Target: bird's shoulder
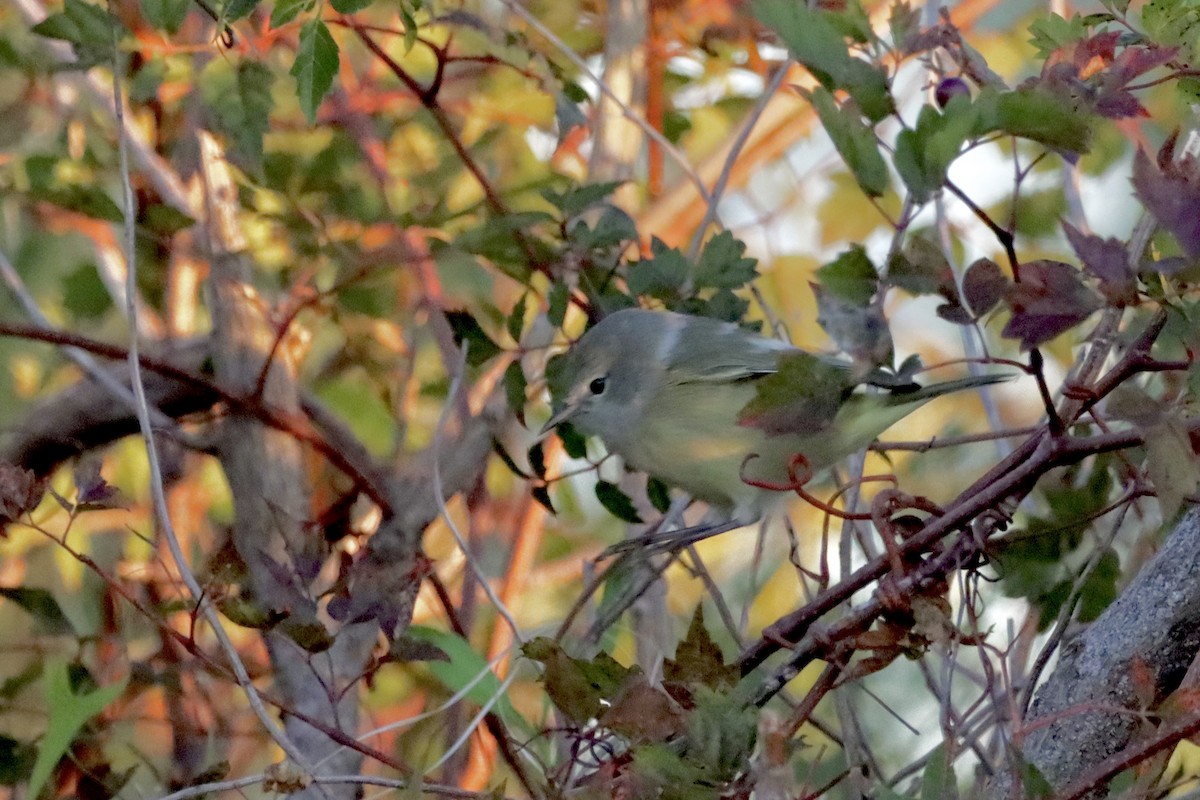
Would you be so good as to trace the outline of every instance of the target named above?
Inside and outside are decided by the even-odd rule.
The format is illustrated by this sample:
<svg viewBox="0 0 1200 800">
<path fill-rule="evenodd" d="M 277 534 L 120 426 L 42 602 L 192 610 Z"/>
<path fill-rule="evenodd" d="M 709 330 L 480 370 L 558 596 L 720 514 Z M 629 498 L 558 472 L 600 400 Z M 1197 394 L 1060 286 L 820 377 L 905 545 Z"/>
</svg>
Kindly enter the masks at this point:
<svg viewBox="0 0 1200 800">
<path fill-rule="evenodd" d="M 678 383 L 696 383 L 736 381 L 774 373 L 778 370 L 780 357 L 797 349 L 782 341 L 764 337 L 734 324 L 706 318 L 695 317 L 690 319 L 685 331 L 678 336 L 667 358 L 667 371 Z"/>
</svg>

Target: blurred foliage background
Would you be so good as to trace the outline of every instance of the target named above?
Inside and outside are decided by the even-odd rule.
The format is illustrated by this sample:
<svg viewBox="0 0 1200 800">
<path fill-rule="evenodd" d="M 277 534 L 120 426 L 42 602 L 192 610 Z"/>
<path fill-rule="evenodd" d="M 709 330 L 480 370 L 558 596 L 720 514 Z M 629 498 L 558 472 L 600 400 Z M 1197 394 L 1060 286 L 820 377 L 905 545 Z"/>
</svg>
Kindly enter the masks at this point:
<svg viewBox="0 0 1200 800">
<path fill-rule="evenodd" d="M 942 4 L 673 0 L 627 3 L 405 0 L 111 0 L 12 0 L 0 9 L 0 398 L 0 518 L 0 782 L 22 796 L 151 797 L 299 791 L 310 797 L 382 792 L 458 797 L 953 797 L 955 782 L 977 797 L 997 774 L 1017 773 L 1028 797 L 1071 780 L 1020 750 L 1030 698 L 1052 654 L 1110 606 L 1200 487 L 1192 446 L 1196 178 L 1171 144 L 1192 132 L 1200 4 L 967 0 Z M 893 474 L 908 498 L 874 521 L 848 521 L 797 497 L 783 520 L 707 540 L 680 558 L 600 560 L 604 547 L 642 531 L 677 493 L 600 458 L 596 444 L 536 435 L 548 415 L 547 362 L 602 314 L 634 303 L 712 316 L 900 372 L 914 354 L 940 378 L 1000 364 L 1021 377 L 986 391 L 937 400 L 887 433 L 885 446 L 807 488 L 842 509 L 871 512 L 881 486 L 857 478 Z M 1125 769 L 1116 788 L 1140 797 L 1195 790 L 1196 756 L 1186 731 Z M 1194 693 L 1163 656 L 1170 681 L 1145 664 L 1124 673 L 1157 725 L 1196 719 Z M 158 452 L 148 458 L 120 359 L 138 343 Z M 974 511 L 918 552 L 896 553 L 941 513 Z M 823 641 L 803 625 L 788 616 L 817 598 L 835 637 Z M 979 493 L 1025 463 L 1037 469 L 986 502 Z M 958 561 L 888 588 L 972 538 Z M 664 578 L 633 592 L 651 568 Z"/>
</svg>

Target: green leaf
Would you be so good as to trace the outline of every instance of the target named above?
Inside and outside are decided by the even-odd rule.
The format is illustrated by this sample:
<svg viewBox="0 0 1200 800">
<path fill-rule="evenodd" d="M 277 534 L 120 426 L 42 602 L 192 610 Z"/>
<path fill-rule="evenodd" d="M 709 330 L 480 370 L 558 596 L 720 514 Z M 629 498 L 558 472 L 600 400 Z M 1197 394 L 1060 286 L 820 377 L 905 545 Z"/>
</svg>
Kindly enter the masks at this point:
<svg viewBox="0 0 1200 800">
<path fill-rule="evenodd" d="M 1070 20 L 1052 12 L 1049 17 L 1034 21 L 1029 29 L 1032 36 L 1030 43 L 1037 49 L 1039 58 L 1044 60 L 1059 48 L 1079 42 L 1088 34 L 1082 18 L 1074 14 Z"/>
<path fill-rule="evenodd" d="M 374 455 L 382 455 L 390 451 L 397 434 L 396 419 L 391 409 L 373 385 L 371 380 L 364 372 L 345 372 L 318 383 L 317 396 L 347 424 L 357 437 Z"/>
<path fill-rule="evenodd" d="M 869 302 L 876 294 L 879 279 L 875 268 L 861 245 L 854 244 L 834 260 L 817 271 L 817 276 L 821 286 L 836 296 L 852 304 L 863 305 Z"/>
<path fill-rule="evenodd" d="M 512 705 L 507 692 L 502 692 L 501 683 L 484 658 L 464 639 L 456 634 L 414 624 L 408 630 L 408 638 L 431 645 L 444 653 L 449 660 L 434 660 L 426 663 L 430 673 L 454 694 L 465 690 L 465 696 L 475 704 L 481 706 L 491 703 L 492 710 L 497 713 L 506 724 L 526 733 L 532 733 L 531 727 Z"/>
<path fill-rule="evenodd" d="M 687 686 L 702 685 L 717 690 L 727 690 L 737 684 L 742 676 L 737 664 L 727 664 L 720 648 L 712 638 L 704 624 L 703 605 L 697 605 L 692 617 L 686 637 L 678 644 L 673 658 L 665 660 L 663 666 L 663 680 Z"/>
<path fill-rule="evenodd" d="M 925 769 L 922 775 L 920 800 L 958 800 L 957 780 L 953 766 L 943 745 L 939 745 L 928 757 Z"/>
<path fill-rule="evenodd" d="M 625 182 L 621 181 L 608 182 L 582 185 L 561 193 L 547 190 L 542 193 L 543 198 L 560 210 L 565 218 L 572 218 L 602 202 L 620 187 Z"/>
<path fill-rule="evenodd" d="M 97 319 L 105 314 L 113 306 L 112 299 L 95 266 L 91 264 L 84 264 L 63 279 L 63 303 L 67 310 L 77 318 L 88 320 Z"/>
<path fill-rule="evenodd" d="M 468 311 L 449 311 L 444 313 L 452 329 L 455 342 L 461 348 L 466 342 L 467 350 L 467 363 L 473 367 L 481 365 L 503 351 L 482 328 L 474 317 Z"/>
<path fill-rule="evenodd" d="M 831 93 L 820 86 L 809 95 L 809 99 L 817 113 L 823 126 L 860 187 L 870 196 L 879 197 L 885 193 L 890 183 L 888 168 L 881 154 L 873 129 L 864 123 L 861 116 L 851 104 L 839 107 Z"/>
<path fill-rule="evenodd" d="M 895 111 L 885 73 L 875 66 L 850 55 L 839 25 L 830 13 L 811 9 L 806 4 L 788 0 L 753 0 L 753 12 L 764 24 L 776 31 L 795 58 L 828 90 L 842 89 L 852 97 L 872 123 L 877 123 Z"/>
<path fill-rule="evenodd" d="M 888 267 L 887 282 L 916 296 L 945 293 L 953 298 L 955 294 L 954 277 L 950 265 L 940 247 L 928 238 L 918 234 L 907 238 L 901 251 L 896 252 Z"/>
<path fill-rule="evenodd" d="M 556 328 L 561 328 L 564 321 L 570 298 L 570 289 L 566 283 L 560 282 L 552 284 L 547 293 L 547 317 L 550 324 Z"/>
<path fill-rule="evenodd" d="M 580 724 L 600 715 L 605 702 L 614 697 L 631 671 L 602 652 L 590 661 L 569 656 L 558 643 L 545 637 L 538 637 L 522 646 L 522 654 L 526 657 L 542 663 L 544 667 L 543 679 L 547 692 L 555 706 L 567 716 Z"/>
<path fill-rule="evenodd" d="M 63 612 L 53 595 L 47 590 L 39 588 L 21 587 L 0 588 L 0 596 L 15 603 L 36 619 L 40 631 L 52 635 L 77 635 L 73 625 Z"/>
<path fill-rule="evenodd" d="M 631 500 L 617 485 L 607 481 L 599 480 L 596 485 L 595 490 L 596 497 L 610 514 L 619 519 L 626 522 L 636 524 L 643 521 L 638 514 Z"/>
<path fill-rule="evenodd" d="M 1090 116 L 1076 108 L 1064 98 L 1042 88 L 1036 87 L 1001 93 L 991 88 L 984 89 L 974 103 L 978 112 L 976 120 L 975 136 L 999 131 L 1074 153 L 1083 153 L 1089 149 L 1092 129 Z"/>
<path fill-rule="evenodd" d="M 313 6 L 316 0 L 278 0 L 272 10 L 270 21 L 270 28 L 276 29 L 292 21 L 303 11 L 309 11 Z"/>
<path fill-rule="evenodd" d="M 544 478 L 546 473 L 545 453 L 544 444 L 540 441 L 534 443 L 529 449 L 527 455 L 533 474 L 539 478 Z"/>
<path fill-rule="evenodd" d="M 171 34 L 177 33 L 191 5 L 190 0 L 141 0 L 141 7 L 144 15 L 149 23 L 156 28 Z"/>
<path fill-rule="evenodd" d="M 251 167 L 254 172 L 261 169 L 263 154 L 263 136 L 269 128 L 269 116 L 272 106 L 271 93 L 272 73 L 264 64 L 251 60 L 244 60 L 235 67 L 225 59 L 214 59 L 205 69 L 197 82 L 206 105 L 214 114 L 219 131 L 230 141 L 232 154 L 238 161 Z"/>
<path fill-rule="evenodd" d="M 1079 621 L 1083 623 L 1094 621 L 1115 601 L 1118 595 L 1118 581 L 1122 579 L 1119 555 L 1110 548 L 1104 548 L 1095 567 L 1082 587 L 1079 600 Z"/>
<path fill-rule="evenodd" d="M 941 112 L 929 104 L 921 109 L 915 128 L 901 132 L 897 138 L 894 164 L 916 202 L 925 202 L 943 187 L 949 166 L 959 155 L 965 142 L 977 126 L 977 113 L 968 96 L 960 95 L 952 98 Z"/>
<path fill-rule="evenodd" d="M 239 20 L 247 16 L 255 10 L 261 0 L 228 0 L 222 11 L 222 18 L 224 22 L 231 22 Z"/>
<path fill-rule="evenodd" d="M 513 361 L 505 370 L 503 381 L 508 405 L 520 422 L 524 425 L 524 412 L 527 384 L 524 372 L 519 361 Z"/>
<path fill-rule="evenodd" d="M 571 458 L 580 459 L 585 458 L 587 453 L 586 438 L 581 434 L 568 421 L 557 425 L 556 431 L 563 445 L 565 453 Z"/>
<path fill-rule="evenodd" d="M 677 296 L 687 279 L 691 267 L 686 258 L 678 249 L 669 247 L 655 236 L 651 244 L 652 258 L 643 260 L 629 266 L 627 276 L 629 291 L 638 296 L 646 295 L 660 299 L 667 299 Z"/>
<path fill-rule="evenodd" d="M 417 42 L 418 26 L 408 2 L 401 0 L 398 6 L 398 10 L 404 30 L 405 53 L 410 52 Z M 420 2 L 418 0 L 412 3 L 415 9 L 420 7 Z"/>
<path fill-rule="evenodd" d="M 195 224 L 195 220 L 183 212 L 171 206 L 155 203 L 146 208 L 144 212 L 144 222 L 154 232 L 163 235 L 170 236 Z"/>
<path fill-rule="evenodd" d="M 32 28 L 33 32 L 42 36 L 68 41 L 74 45 L 81 61 L 95 63 L 112 55 L 114 42 L 124 34 L 124 29 L 116 18 L 103 8 L 80 0 L 65 0 L 63 11 L 51 15 Z"/>
<path fill-rule="evenodd" d="M 338 47 L 324 22 L 319 19 L 312 19 L 302 27 L 296 57 L 290 73 L 297 80 L 297 95 L 302 109 L 310 124 L 315 124 L 317 108 L 332 87 L 333 78 L 338 69 L 339 55 Z"/>
<path fill-rule="evenodd" d="M 342 14 L 348 14 L 363 10 L 371 5 L 374 0 L 331 0 L 332 7 L 338 12 Z"/>
<path fill-rule="evenodd" d="M 670 490 L 667 484 L 659 479 L 650 476 L 647 482 L 646 490 L 648 498 L 652 506 L 659 512 L 664 514 L 668 512 L 671 504 Z"/>
<path fill-rule="evenodd" d="M 808 352 L 787 353 L 780 358 L 778 371 L 755 381 L 756 395 L 738 415 L 739 424 L 759 428 L 771 435 L 790 433 L 816 433 L 827 428 L 837 415 L 847 391 L 851 388 L 848 372 L 844 367 L 830 363 Z"/>
<path fill-rule="evenodd" d="M 525 322 L 527 303 L 527 295 L 523 295 L 514 307 L 507 320 L 507 331 L 511 339 L 516 343 L 520 343 Z"/>
<path fill-rule="evenodd" d="M 49 714 L 48 729 L 39 743 L 37 756 L 25 795 L 34 799 L 38 796 L 57 763 L 67 750 L 78 733 L 88 721 L 109 706 L 125 689 L 127 678 L 108 686 L 83 694 L 76 694 L 72 687 L 68 665 L 64 662 L 54 662 L 47 665 L 44 677 L 44 688 Z"/>
<path fill-rule="evenodd" d="M 706 242 L 695 267 L 694 280 L 697 287 L 725 288 L 730 289 L 739 288 L 751 282 L 757 275 L 757 259 L 743 257 L 746 247 L 744 243 L 735 238 L 731 231 L 726 230 L 719 233 Z"/>
<path fill-rule="evenodd" d="M 92 218 L 112 222 L 122 222 L 124 218 L 121 208 L 98 186 L 78 184 L 61 184 L 63 185 L 36 187 L 30 190 L 31 197 L 49 202 L 65 209 L 79 213 Z"/>
<path fill-rule="evenodd" d="M 14 786 L 29 779 L 36 758 L 36 749 L 32 744 L 20 741 L 0 734 L 0 785 Z"/>
</svg>

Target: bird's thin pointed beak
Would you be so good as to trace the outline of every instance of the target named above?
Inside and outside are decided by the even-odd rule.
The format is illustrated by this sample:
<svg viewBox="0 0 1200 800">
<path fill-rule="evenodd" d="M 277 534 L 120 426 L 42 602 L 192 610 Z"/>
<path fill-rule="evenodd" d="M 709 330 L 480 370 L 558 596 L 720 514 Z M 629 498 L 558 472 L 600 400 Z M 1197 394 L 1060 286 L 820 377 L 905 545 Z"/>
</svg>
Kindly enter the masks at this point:
<svg viewBox="0 0 1200 800">
<path fill-rule="evenodd" d="M 539 433 L 539 438 L 543 438 L 558 425 L 568 419 L 575 414 L 578 409 L 578 404 L 569 403 L 553 414 L 549 420 L 544 424 Z"/>
</svg>

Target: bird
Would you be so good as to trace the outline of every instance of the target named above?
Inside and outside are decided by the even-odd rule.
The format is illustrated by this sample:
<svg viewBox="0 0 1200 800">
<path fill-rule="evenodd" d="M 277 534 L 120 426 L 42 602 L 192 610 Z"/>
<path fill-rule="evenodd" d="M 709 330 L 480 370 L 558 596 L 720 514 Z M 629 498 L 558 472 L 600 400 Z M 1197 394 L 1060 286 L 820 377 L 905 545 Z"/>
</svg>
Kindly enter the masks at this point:
<svg viewBox="0 0 1200 800">
<path fill-rule="evenodd" d="M 793 482 L 799 462 L 815 475 L 866 447 L 893 424 L 935 397 L 1006 380 L 1008 375 L 981 375 L 924 386 L 913 383 L 872 391 L 854 390 L 854 364 L 826 356 L 815 356 L 778 339 L 764 337 L 734 323 L 663 310 L 628 307 L 603 317 L 567 351 L 557 384 L 561 390 L 543 433 L 567 421 L 583 435 L 597 437 L 630 467 L 649 474 L 707 503 L 724 530 L 754 523 L 765 515 Z M 815 408 L 813 424 L 777 433 L 754 424 L 743 412 L 755 397 L 759 381 L 778 373 L 786 358 L 813 357 L 823 368 L 813 374 L 829 376 L 829 386 L 806 387 L 804 401 Z"/>
</svg>

